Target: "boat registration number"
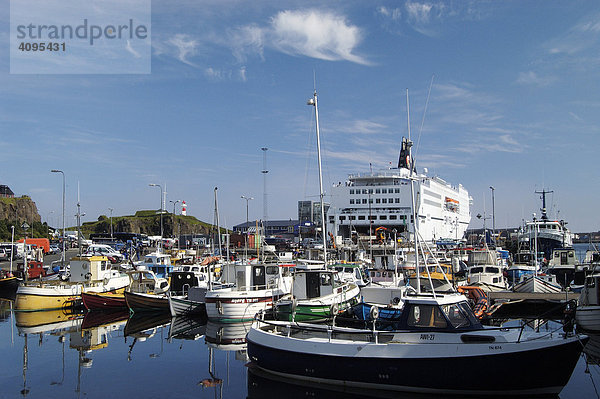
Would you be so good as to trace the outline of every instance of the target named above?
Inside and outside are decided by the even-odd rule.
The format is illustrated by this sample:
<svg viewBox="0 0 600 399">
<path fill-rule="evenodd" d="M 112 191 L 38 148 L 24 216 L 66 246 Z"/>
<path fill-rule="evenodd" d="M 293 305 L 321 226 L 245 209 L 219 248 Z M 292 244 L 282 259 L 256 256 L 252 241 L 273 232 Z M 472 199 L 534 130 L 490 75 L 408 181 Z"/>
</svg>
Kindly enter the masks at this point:
<svg viewBox="0 0 600 399">
<path fill-rule="evenodd" d="M 420 336 L 420 340 L 434 340 L 435 338 L 435 334 L 421 334 Z"/>
</svg>

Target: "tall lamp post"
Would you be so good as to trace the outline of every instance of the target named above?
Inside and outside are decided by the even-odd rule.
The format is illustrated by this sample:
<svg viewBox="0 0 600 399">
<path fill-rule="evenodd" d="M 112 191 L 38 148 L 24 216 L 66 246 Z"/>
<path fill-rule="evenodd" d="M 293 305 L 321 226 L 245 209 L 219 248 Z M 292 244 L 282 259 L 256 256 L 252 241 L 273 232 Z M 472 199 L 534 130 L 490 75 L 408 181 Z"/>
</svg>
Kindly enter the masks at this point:
<svg viewBox="0 0 600 399">
<path fill-rule="evenodd" d="M 173 235 L 175 238 L 175 226 L 176 204 L 182 201 L 180 200 L 175 200 L 177 201 L 169 200 L 170 203 L 173 203 Z M 179 237 L 177 237 L 178 248 L 179 250 Z"/>
<path fill-rule="evenodd" d="M 495 237 L 495 201 L 494 195 L 495 189 L 493 186 L 490 186 L 492 197 L 492 224 L 493 222 L 492 231 L 492 236 Z M 494 244 L 495 242 L 495 238 L 494 239 Z"/>
<path fill-rule="evenodd" d="M 246 200 L 246 236 L 248 236 L 249 222 L 249 214 L 248 212 L 249 208 L 249 201 L 254 199 L 253 197 L 249 197 L 245 196 L 242 195 L 241 198 L 245 200 Z"/>
<path fill-rule="evenodd" d="M 10 263 L 10 272 L 12 276 L 13 266 L 13 260 L 15 255 L 14 238 L 14 234 L 15 226 L 13 225 L 11 225 L 11 232 L 12 230 L 11 237 L 11 253 L 10 258 L 11 256 Z"/>
<path fill-rule="evenodd" d="M 154 187 L 159 187 L 160 189 L 161 195 L 160 216 L 160 228 L 161 236 L 159 245 L 159 249 L 162 251 L 163 228 L 163 190 L 161 185 L 159 184 L 150 183 L 149 186 Z"/>
<path fill-rule="evenodd" d="M 112 220 L 113 208 L 108 208 L 108 209 L 110 212 L 110 228 L 111 240 L 113 240 L 113 227 Z"/>
<path fill-rule="evenodd" d="M 50 171 L 53 173 L 61 173 L 63 178 L 63 186 L 62 209 L 62 243 L 61 262 L 61 266 L 64 267 L 65 255 L 65 175 L 63 171 L 54 169 Z"/>
</svg>

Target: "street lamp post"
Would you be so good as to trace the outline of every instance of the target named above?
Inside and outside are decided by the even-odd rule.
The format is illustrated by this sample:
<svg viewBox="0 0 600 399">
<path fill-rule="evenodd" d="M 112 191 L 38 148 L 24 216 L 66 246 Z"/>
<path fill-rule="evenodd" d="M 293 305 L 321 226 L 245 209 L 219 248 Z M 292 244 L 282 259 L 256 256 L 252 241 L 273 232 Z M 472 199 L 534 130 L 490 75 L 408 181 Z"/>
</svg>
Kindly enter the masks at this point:
<svg viewBox="0 0 600 399">
<path fill-rule="evenodd" d="M 110 212 L 110 228 L 111 240 L 113 240 L 113 227 L 112 220 L 113 208 L 108 208 L 108 209 Z"/>
<path fill-rule="evenodd" d="M 491 191 L 492 195 L 492 220 L 493 224 L 492 229 L 492 236 L 495 237 L 495 200 L 494 196 L 495 188 L 492 186 L 490 186 Z M 495 243 L 495 239 L 494 237 L 494 241 Z"/>
<path fill-rule="evenodd" d="M 243 196 L 242 194 L 241 198 L 246 200 L 246 236 L 248 236 L 249 222 L 249 215 L 248 211 L 249 207 L 249 201 L 255 199 L 252 197 Z"/>
<path fill-rule="evenodd" d="M 149 186 L 154 187 L 159 187 L 161 192 L 161 196 L 160 215 L 160 230 L 161 234 L 159 246 L 159 250 L 162 251 L 163 228 L 163 190 L 161 185 L 159 184 L 150 183 Z"/>
<path fill-rule="evenodd" d="M 13 266 L 13 259 L 15 255 L 14 240 L 14 234 L 15 226 L 13 225 L 11 225 L 11 243 L 10 268 L 10 272 L 12 276 Z"/>
<path fill-rule="evenodd" d="M 65 255 L 65 175 L 63 171 L 54 169 L 50 171 L 53 173 L 61 173 L 63 178 L 63 186 L 62 209 L 62 243 L 61 262 L 61 266 L 64 267 Z"/>
<path fill-rule="evenodd" d="M 174 200 L 169 200 L 170 203 L 173 203 L 173 214 L 175 217 L 175 210 L 176 204 L 180 202 L 180 200 L 172 201 Z"/>
</svg>

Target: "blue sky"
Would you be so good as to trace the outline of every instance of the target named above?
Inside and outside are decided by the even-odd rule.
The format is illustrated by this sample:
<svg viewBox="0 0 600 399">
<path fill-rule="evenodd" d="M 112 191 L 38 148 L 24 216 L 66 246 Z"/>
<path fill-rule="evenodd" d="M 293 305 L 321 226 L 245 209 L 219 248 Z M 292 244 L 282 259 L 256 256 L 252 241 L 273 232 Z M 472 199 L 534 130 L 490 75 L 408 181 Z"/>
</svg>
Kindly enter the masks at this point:
<svg viewBox="0 0 600 399">
<path fill-rule="evenodd" d="M 64 169 L 67 183 L 67 225 L 73 225 L 79 182 L 83 221 L 96 220 L 100 214 L 127 215 L 141 209 L 158 209 L 161 193 L 148 183 L 166 184 L 168 211 L 173 211 L 171 200 L 186 200 L 189 214 L 213 222 L 213 187 L 218 186 L 221 222 L 229 227 L 245 221 L 245 196 L 250 196 L 250 219 L 263 217 L 263 147 L 267 147 L 268 218 L 276 219 L 296 218 L 298 200 L 319 199 L 313 108 L 305 105 L 316 83 L 319 99 L 325 188 L 350 174 L 397 163 L 401 137 L 407 135 L 406 88 L 410 92 L 411 128 L 416 147 L 417 166 L 468 189 L 473 198 L 472 215 L 491 213 L 491 186 L 495 187 L 496 227 L 515 226 L 539 210 L 541 200 L 534 192 L 543 188 L 555 190 L 548 198 L 551 215 L 567 220 L 573 232 L 599 230 L 600 168 L 597 161 L 600 144 L 600 3 L 593 1 L 330 1 L 179 1 L 152 2 L 151 74 L 25 75 L 9 74 L 9 1 L 0 5 L 0 143 L 0 184 L 8 184 L 17 195 L 28 194 L 34 199 L 43 218 L 56 226 L 61 214 L 62 178 L 49 170 Z M 482 221 L 473 217 L 471 227 L 482 227 Z"/>
</svg>

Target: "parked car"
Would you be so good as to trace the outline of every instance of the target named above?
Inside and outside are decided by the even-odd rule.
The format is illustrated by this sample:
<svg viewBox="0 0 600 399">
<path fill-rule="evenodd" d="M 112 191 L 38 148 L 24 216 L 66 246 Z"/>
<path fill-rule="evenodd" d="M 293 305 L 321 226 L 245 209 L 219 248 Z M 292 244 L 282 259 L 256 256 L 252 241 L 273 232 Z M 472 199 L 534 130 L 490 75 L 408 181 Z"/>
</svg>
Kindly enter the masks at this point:
<svg viewBox="0 0 600 399">
<path fill-rule="evenodd" d="M 107 256 L 112 263 L 118 263 L 124 261 L 124 255 L 120 253 L 110 246 L 103 244 L 92 244 L 87 248 L 86 254 L 91 255 L 103 256 Z"/>
<path fill-rule="evenodd" d="M 10 255 L 3 249 L 0 249 L 0 261 L 5 261 L 10 259 Z"/>
<path fill-rule="evenodd" d="M 57 244 L 51 244 L 50 247 L 50 254 L 59 254 L 61 253 L 61 249 L 59 245 Z"/>
</svg>

